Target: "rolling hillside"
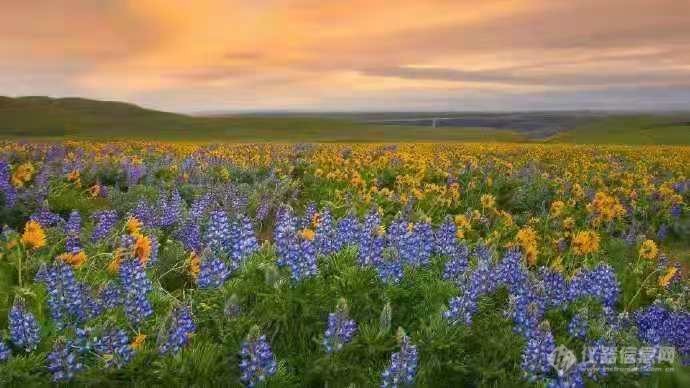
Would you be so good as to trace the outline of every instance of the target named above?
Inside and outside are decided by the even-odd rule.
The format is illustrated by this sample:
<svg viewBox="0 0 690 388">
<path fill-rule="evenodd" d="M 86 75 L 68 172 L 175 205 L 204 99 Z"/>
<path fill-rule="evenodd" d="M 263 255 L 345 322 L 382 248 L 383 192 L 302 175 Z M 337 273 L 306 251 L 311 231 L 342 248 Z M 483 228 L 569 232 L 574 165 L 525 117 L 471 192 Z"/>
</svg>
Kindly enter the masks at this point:
<svg viewBox="0 0 690 388">
<path fill-rule="evenodd" d="M 29 139 L 128 139 L 186 141 L 273 142 L 483 142 L 487 141 L 598 144 L 690 144 L 690 114 L 635 114 L 576 112 L 472 113 L 448 113 L 455 118 L 444 119 L 437 128 L 432 127 L 434 113 L 373 113 L 351 114 L 324 113 L 286 114 L 251 114 L 199 117 L 146 109 L 129 103 L 72 98 L 24 97 L 16 98 L 0 97 L 0 138 Z"/>
<path fill-rule="evenodd" d="M 314 115 L 240 115 L 216 117 L 200 117 L 150 110 L 126 103 L 70 98 L 25 97 L 17 98 L 0 97 L 0 137 L 8 138 L 79 139 L 136 139 L 182 141 L 210 141 L 215 140 L 249 142 L 301 142 L 306 141 L 327 142 L 460 141 L 522 141 L 524 136 L 514 131 L 471 128 L 436 128 L 416 126 L 403 126 L 363 123 L 352 119 Z"/>
</svg>

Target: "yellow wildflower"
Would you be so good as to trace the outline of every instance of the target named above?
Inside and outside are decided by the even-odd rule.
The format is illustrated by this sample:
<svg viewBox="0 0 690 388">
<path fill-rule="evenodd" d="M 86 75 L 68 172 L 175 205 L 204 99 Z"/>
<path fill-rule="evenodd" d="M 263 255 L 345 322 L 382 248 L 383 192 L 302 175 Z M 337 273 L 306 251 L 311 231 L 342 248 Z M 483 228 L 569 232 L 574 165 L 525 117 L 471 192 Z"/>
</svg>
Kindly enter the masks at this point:
<svg viewBox="0 0 690 388">
<path fill-rule="evenodd" d="M 551 216 L 555 217 L 559 217 L 562 213 L 565 208 L 565 204 L 563 201 L 557 200 L 552 203 L 550 208 L 550 212 Z"/>
<path fill-rule="evenodd" d="M 145 341 L 147 337 L 145 334 L 138 334 L 134 339 L 131 344 L 131 347 L 135 350 L 139 350 L 142 348 Z"/>
<path fill-rule="evenodd" d="M 31 220 L 26 223 L 25 227 L 24 232 L 21 238 L 21 241 L 25 247 L 34 249 L 38 249 L 46 245 L 46 236 L 44 231 L 40 224 L 33 220 Z"/>
<path fill-rule="evenodd" d="M 483 194 L 480 199 L 481 204 L 483 208 L 492 209 L 495 205 L 495 198 L 493 195 L 489 194 Z"/>
<path fill-rule="evenodd" d="M 655 242 L 651 240 L 645 240 L 641 246 L 639 250 L 639 256 L 645 259 L 652 260 L 656 259 L 658 255 L 658 248 Z"/>
<path fill-rule="evenodd" d="M 576 255 L 585 255 L 597 252 L 599 249 L 600 237 L 596 232 L 587 230 L 589 231 L 581 231 L 576 234 L 573 239 L 571 243 L 571 247 Z"/>
<path fill-rule="evenodd" d="M 125 226 L 126 230 L 129 234 L 134 235 L 139 234 L 141 229 L 142 225 L 141 221 L 136 218 L 137 217 L 130 216 L 127 221 Z"/>
<path fill-rule="evenodd" d="M 150 238 L 144 235 L 138 234 L 136 238 L 134 250 L 134 254 L 139 260 L 142 265 L 146 265 L 150 258 L 152 249 L 152 244 Z"/>
<path fill-rule="evenodd" d="M 659 285 L 662 287 L 667 287 L 670 283 L 673 278 L 676 274 L 678 270 L 676 267 L 672 266 L 667 269 L 666 273 L 659 278 Z"/>
</svg>

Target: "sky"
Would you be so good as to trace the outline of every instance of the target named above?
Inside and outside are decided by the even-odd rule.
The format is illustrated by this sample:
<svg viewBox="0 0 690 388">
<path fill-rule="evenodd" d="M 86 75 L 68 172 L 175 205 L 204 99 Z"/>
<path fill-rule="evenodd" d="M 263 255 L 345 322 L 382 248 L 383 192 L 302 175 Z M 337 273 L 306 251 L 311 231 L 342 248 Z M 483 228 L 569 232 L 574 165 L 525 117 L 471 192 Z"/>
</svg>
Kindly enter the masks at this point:
<svg viewBox="0 0 690 388">
<path fill-rule="evenodd" d="M 248 0 L 0 0 L 0 95 L 80 96 L 90 98 L 128 101 L 148 107 L 178 112 L 271 110 L 346 111 L 419 111 L 596 109 L 659 110 L 690 109 L 690 0 Z"/>
</svg>

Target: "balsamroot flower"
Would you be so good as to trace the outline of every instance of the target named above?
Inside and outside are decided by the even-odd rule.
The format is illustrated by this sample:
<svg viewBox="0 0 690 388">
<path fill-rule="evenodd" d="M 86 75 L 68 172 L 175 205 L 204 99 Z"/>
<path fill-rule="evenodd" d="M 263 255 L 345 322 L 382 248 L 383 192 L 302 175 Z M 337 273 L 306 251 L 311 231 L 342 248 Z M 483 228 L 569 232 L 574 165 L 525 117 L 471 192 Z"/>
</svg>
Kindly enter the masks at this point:
<svg viewBox="0 0 690 388">
<path fill-rule="evenodd" d="M 21 241 L 26 248 L 31 249 L 40 249 L 46 245 L 46 235 L 41 225 L 36 221 L 30 220 L 25 224 L 24 233 L 22 234 Z"/>
<path fill-rule="evenodd" d="M 645 240 L 642 244 L 639 250 L 639 256 L 645 259 L 650 260 L 655 260 L 658 256 L 658 248 L 655 242 L 651 240 Z"/>
<path fill-rule="evenodd" d="M 592 253 L 596 253 L 599 249 L 600 239 L 597 233 L 593 231 L 581 231 L 576 234 L 572 240 L 571 245 L 572 250 L 575 254 L 580 256 L 587 255 Z"/>
</svg>

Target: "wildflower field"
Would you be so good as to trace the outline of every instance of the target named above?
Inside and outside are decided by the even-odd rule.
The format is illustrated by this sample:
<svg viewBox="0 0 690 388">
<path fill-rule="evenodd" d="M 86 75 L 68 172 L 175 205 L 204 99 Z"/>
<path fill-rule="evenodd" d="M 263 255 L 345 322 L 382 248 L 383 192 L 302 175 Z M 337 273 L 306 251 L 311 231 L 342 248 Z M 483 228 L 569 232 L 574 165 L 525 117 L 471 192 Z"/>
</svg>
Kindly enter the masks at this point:
<svg viewBox="0 0 690 388">
<path fill-rule="evenodd" d="M 367 387 L 538 386 L 690 386 L 690 303 L 687 277 L 690 252 L 690 148 L 666 146 L 598 146 L 547 144 L 243 144 L 103 143 L 65 142 L 0 142 L 0 386 L 88 385 L 183 386 Z"/>
</svg>

